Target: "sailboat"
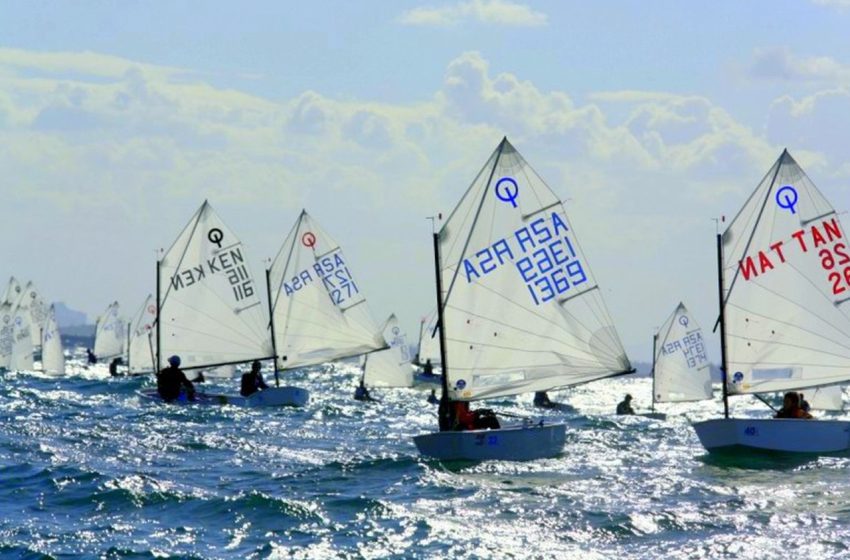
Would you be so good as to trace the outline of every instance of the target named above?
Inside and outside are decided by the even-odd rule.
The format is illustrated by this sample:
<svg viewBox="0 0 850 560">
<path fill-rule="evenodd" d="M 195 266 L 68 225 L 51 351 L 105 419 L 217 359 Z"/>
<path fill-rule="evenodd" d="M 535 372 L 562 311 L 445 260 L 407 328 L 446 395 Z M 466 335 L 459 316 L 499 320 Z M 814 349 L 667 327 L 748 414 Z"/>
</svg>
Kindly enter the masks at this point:
<svg viewBox="0 0 850 560">
<path fill-rule="evenodd" d="M 93 350 L 99 361 L 103 362 L 107 362 L 117 357 L 123 356 L 125 349 L 126 335 L 126 322 L 120 317 L 120 307 L 119 302 L 115 301 L 110 304 L 102 315 L 98 319 L 96 325 L 94 348 Z"/>
<path fill-rule="evenodd" d="M 275 352 L 278 357 L 275 368 L 275 377 L 279 377 L 279 372 L 362 355 L 387 348 L 380 328 L 372 318 L 360 286 L 355 279 L 350 265 L 340 245 L 303 209 L 266 273 L 271 307 L 271 322 Z"/>
<path fill-rule="evenodd" d="M 9 370 L 11 366 L 13 342 L 13 333 L 14 329 L 13 314 L 13 304 L 7 301 L 2 301 L 0 304 L 0 370 Z"/>
<path fill-rule="evenodd" d="M 527 460 L 558 455 L 565 444 L 565 423 L 531 423 L 489 430 L 451 431 L 451 418 L 446 415 L 456 401 L 471 401 L 554 389 L 633 372 L 603 300 L 602 295 L 560 200 L 504 137 L 439 231 L 433 234 L 441 359 L 444 375 L 442 389 L 440 431 L 413 437 L 421 455 L 444 460 Z"/>
<path fill-rule="evenodd" d="M 55 316 L 55 309 L 52 304 L 46 314 L 44 325 L 41 331 L 42 363 L 42 371 L 49 374 L 56 375 L 64 375 L 65 371 L 65 361 L 61 338 Z"/>
<path fill-rule="evenodd" d="M 362 380 L 365 387 L 398 388 L 405 388 L 412 387 L 413 381 L 411 366 L 411 360 L 405 336 L 399 326 L 397 317 L 393 313 L 387 320 L 383 330 L 384 338 L 389 345 L 387 349 L 364 355 Z"/>
<path fill-rule="evenodd" d="M 33 357 L 34 347 L 32 336 L 31 314 L 29 308 L 30 301 L 26 292 L 22 290 L 12 308 L 12 343 L 9 369 L 16 371 L 32 371 L 34 367 L 34 361 Z"/>
<path fill-rule="evenodd" d="M 785 149 L 725 231 L 717 236 L 719 319 L 722 355 L 724 418 L 694 423 L 694 428 L 703 446 L 710 452 L 734 448 L 791 452 L 828 453 L 850 450 L 850 422 L 831 420 L 729 418 L 728 395 L 792 391 L 850 381 L 850 241 L 846 238 L 837 213 Z"/>
<path fill-rule="evenodd" d="M 437 368 L 441 368 L 441 363 L 438 330 L 438 316 L 436 308 L 431 313 L 422 319 L 420 323 L 419 342 L 418 351 L 416 356 L 415 365 L 424 368 L 430 360 L 432 373 L 430 375 L 425 373 L 425 371 L 419 371 L 414 374 L 414 384 L 433 388 L 441 385 L 442 381 L 440 375 L 436 373 Z"/>
<path fill-rule="evenodd" d="M 652 399 L 652 412 L 647 416 L 663 418 L 665 415 L 655 412 L 655 404 L 666 402 L 685 402 L 711 399 L 713 395 L 709 363 L 702 330 L 681 301 L 653 338 Z"/>
<path fill-rule="evenodd" d="M 127 370 L 130 375 L 150 374 L 154 372 L 154 366 L 156 352 L 153 339 L 154 339 L 153 329 L 156 318 L 156 303 L 150 293 L 132 319 L 127 325 L 128 333 L 126 345 L 127 363 Z"/>
<path fill-rule="evenodd" d="M 246 251 L 240 240 L 205 201 L 157 265 L 156 354 L 157 369 L 166 366 L 168 357 L 174 354 L 181 357 L 183 370 L 205 369 L 275 358 L 267 318 L 257 292 L 257 287 L 248 265 Z M 272 406 L 291 403 L 291 393 L 279 387 L 272 387 L 249 396 L 198 394 L 198 403 L 233 404 L 239 406 Z M 148 391 L 143 396 L 157 398 L 156 391 Z"/>
</svg>

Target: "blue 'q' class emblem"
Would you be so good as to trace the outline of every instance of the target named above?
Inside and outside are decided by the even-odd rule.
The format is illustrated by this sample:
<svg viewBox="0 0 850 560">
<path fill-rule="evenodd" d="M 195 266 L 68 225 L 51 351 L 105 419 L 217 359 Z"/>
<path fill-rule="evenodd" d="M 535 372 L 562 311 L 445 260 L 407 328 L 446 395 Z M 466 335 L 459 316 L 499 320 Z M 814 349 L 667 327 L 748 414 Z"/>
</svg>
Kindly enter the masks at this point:
<svg viewBox="0 0 850 560">
<path fill-rule="evenodd" d="M 460 379 L 456 382 L 455 386 L 455 390 L 461 390 L 465 388 L 466 384 L 465 380 L 461 379 Z"/>
<path fill-rule="evenodd" d="M 733 383 L 738 384 L 738 383 L 742 383 L 744 379 L 744 377 L 743 373 L 739 371 L 740 372 L 736 372 L 733 376 Z"/>
</svg>

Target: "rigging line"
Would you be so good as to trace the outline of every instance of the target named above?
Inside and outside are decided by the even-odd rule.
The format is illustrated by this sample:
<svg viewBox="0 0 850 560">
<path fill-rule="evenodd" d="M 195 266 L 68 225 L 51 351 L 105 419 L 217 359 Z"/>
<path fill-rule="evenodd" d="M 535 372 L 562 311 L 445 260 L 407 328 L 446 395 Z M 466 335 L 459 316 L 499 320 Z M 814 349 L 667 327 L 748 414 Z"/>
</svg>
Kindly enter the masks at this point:
<svg viewBox="0 0 850 560">
<path fill-rule="evenodd" d="M 785 149 L 776 164 L 776 169 L 773 176 L 755 222 L 753 226 L 743 252 L 742 255 L 746 256 L 748 251 L 762 218 L 765 209 L 769 200 L 779 172 L 782 168 L 788 151 Z M 740 265 L 736 270 L 732 280 L 727 290 L 722 305 L 726 305 L 738 278 L 740 274 Z"/>
<path fill-rule="evenodd" d="M 205 200 L 201 207 L 196 213 L 192 227 L 179 259 L 174 269 L 175 271 L 179 270 L 185 256 L 192 241 L 205 209 L 209 207 L 207 201 Z M 171 290 L 173 282 L 173 274 L 172 276 L 167 284 L 165 293 L 162 296 L 157 303 L 160 310 L 161 310 Z M 182 235 L 182 233 L 188 229 L 188 224 L 177 238 L 178 240 Z M 173 248 L 173 243 L 172 246 L 164 256 L 168 256 Z M 159 263 L 163 263 L 161 259 Z M 161 264 L 159 268 L 163 268 Z M 174 243 L 178 242 L 176 239 Z"/>
<path fill-rule="evenodd" d="M 292 240 L 286 261 L 280 276 L 280 280 L 275 287 L 275 297 L 271 307 L 273 311 L 277 305 L 280 292 L 280 285 L 286 277 L 292 255 L 294 250 L 294 246 L 300 226 L 302 217 L 306 212 L 302 208 L 302 212 L 299 216 L 281 247 L 275 257 L 272 261 L 269 267 L 270 277 L 273 270 L 286 245 L 286 240 L 291 236 Z"/>
<path fill-rule="evenodd" d="M 479 216 L 491 187 L 493 178 L 507 140 L 504 137 L 502 141 L 499 145 L 489 177 L 481 196 L 475 216 L 469 230 L 466 240 L 455 267 L 454 274 L 446 292 L 445 298 L 443 300 L 444 309 L 449 299 L 463 260 L 467 250 L 479 218 Z"/>
</svg>

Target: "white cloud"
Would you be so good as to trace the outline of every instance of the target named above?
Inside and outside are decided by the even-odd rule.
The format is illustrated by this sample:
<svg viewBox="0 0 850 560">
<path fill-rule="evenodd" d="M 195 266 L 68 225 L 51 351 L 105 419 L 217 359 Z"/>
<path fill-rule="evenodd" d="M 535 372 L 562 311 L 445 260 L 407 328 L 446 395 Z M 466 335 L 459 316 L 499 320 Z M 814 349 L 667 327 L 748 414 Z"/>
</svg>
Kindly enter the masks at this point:
<svg viewBox="0 0 850 560">
<path fill-rule="evenodd" d="M 100 70 L 98 55 L 38 54 L 0 50 L 0 165 L 4 172 L 0 188 L 8 205 L 2 233 L 32 231 L 32 215 L 50 224 L 50 240 L 20 235 L 22 246 L 5 265 L 46 285 L 42 290 L 70 300 L 85 293 L 90 314 L 103 308 L 101 285 L 120 291 L 108 297 L 129 301 L 150 291 L 154 248 L 168 244 L 205 197 L 249 244 L 254 260 L 273 254 L 301 207 L 306 207 L 342 242 L 368 295 L 381 296 L 369 303 L 379 316 L 396 310 L 403 317 L 417 317 L 432 305 L 429 274 L 407 274 L 431 262 L 426 216 L 450 210 L 503 135 L 507 135 L 557 194 L 564 198 L 599 279 L 616 294 L 611 310 L 618 319 L 662 314 L 654 298 L 628 299 L 636 284 L 623 277 L 628 266 L 643 269 L 639 286 L 684 299 L 711 291 L 712 250 L 692 255 L 705 233 L 714 231 L 708 218 L 737 209 L 781 148 L 748 129 L 707 98 L 658 92 L 599 92 L 580 104 L 566 91 L 547 91 L 511 72 L 494 72 L 482 54 L 465 52 L 447 65 L 445 78 L 434 97 L 415 104 L 376 103 L 334 98 L 311 90 L 280 103 L 213 86 L 189 74 L 107 56 Z M 687 265 L 671 276 L 659 255 L 687 255 Z M 86 258 L 87 253 L 129 256 L 116 267 L 109 258 Z M 78 270 L 82 262 L 86 273 L 54 279 L 53 270 Z M 643 339 L 629 336 L 630 322 L 624 323 L 624 336 L 633 351 Z M 796 103 L 778 103 L 774 111 L 791 114 Z M 34 259 L 48 247 L 52 259 Z"/>
<path fill-rule="evenodd" d="M 841 63 L 830 57 L 803 57 L 793 54 L 788 48 L 779 47 L 757 50 L 749 70 L 750 74 L 753 78 L 793 82 L 814 82 L 835 84 L 850 82 L 850 66 Z"/>
<path fill-rule="evenodd" d="M 404 13 L 399 19 L 400 23 L 408 25 L 437 26 L 449 26 L 456 25 L 469 21 L 487 24 L 515 26 L 538 26 L 547 24 L 547 16 L 541 12 L 535 11 L 526 5 L 512 2 L 508 0 L 467 0 L 456 4 L 439 7 L 418 7 Z"/>
</svg>

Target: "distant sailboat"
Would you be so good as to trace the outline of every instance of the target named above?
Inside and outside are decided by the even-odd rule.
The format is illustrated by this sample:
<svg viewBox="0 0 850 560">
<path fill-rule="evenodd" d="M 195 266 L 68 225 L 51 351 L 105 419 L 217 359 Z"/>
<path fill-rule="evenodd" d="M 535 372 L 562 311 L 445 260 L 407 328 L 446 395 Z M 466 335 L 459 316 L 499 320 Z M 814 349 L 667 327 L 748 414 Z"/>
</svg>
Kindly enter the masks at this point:
<svg viewBox="0 0 850 560">
<path fill-rule="evenodd" d="M 168 357 L 175 354 L 181 357 L 183 370 L 206 369 L 274 358 L 267 318 L 257 292 L 257 287 L 249 268 L 245 249 L 240 240 L 205 201 L 157 265 L 156 362 L 158 368 L 166 367 Z M 270 388 L 247 397 L 236 395 L 202 395 L 198 402 L 246 406 L 267 406 L 290 404 L 294 396 L 278 388 Z"/>
<path fill-rule="evenodd" d="M 153 296 L 149 294 L 128 325 L 127 350 L 127 368 L 130 375 L 148 374 L 153 373 L 156 353 L 153 330 L 156 318 L 156 303 Z"/>
<path fill-rule="evenodd" d="M 7 301 L 2 301 L 0 304 L 0 370 L 10 370 L 12 357 L 14 323 L 13 318 L 13 304 Z"/>
<path fill-rule="evenodd" d="M 805 393 L 805 397 L 813 410 L 832 411 L 840 411 L 844 409 L 843 396 L 843 391 L 842 386 L 834 385 L 833 386 L 819 387 Z"/>
<path fill-rule="evenodd" d="M 653 389 L 652 393 L 653 413 L 656 403 L 708 400 L 712 398 L 712 387 L 709 363 L 702 330 L 681 301 L 670 317 L 666 320 L 653 340 Z"/>
<path fill-rule="evenodd" d="M 61 338 L 55 316 L 55 309 L 52 304 L 47 312 L 42 333 L 42 339 L 41 343 L 42 351 L 42 370 L 46 373 L 57 375 L 64 375 L 65 371 L 65 361 Z"/>
<path fill-rule="evenodd" d="M 0 302 L 6 302 L 13 305 L 17 303 L 22 291 L 22 287 L 17 279 L 13 276 L 11 276 Z"/>
<path fill-rule="evenodd" d="M 404 388 L 413 386 L 413 380 L 410 357 L 405 335 L 401 331 L 396 317 L 393 313 L 387 320 L 383 331 L 385 339 L 390 347 L 364 356 L 363 374 L 362 379 L 365 386 L 372 388 L 377 387 L 381 388 L 386 387 Z"/>
<path fill-rule="evenodd" d="M 729 418 L 727 395 L 793 391 L 850 381 L 850 242 L 845 236 L 837 213 L 786 150 L 784 151 L 723 234 L 717 236 L 721 344 L 724 378 L 724 418 L 695 423 L 694 427 L 701 442 L 709 452 L 737 447 L 761 450 L 824 453 L 850 450 L 850 421 Z"/>
<path fill-rule="evenodd" d="M 438 370 L 441 366 L 439 339 L 438 314 L 436 309 L 421 320 L 418 347 L 415 364 L 423 369 L 414 373 L 414 384 L 429 387 L 435 387 L 441 385 L 442 381 Z M 430 361 L 430 368 L 427 366 Z"/>
<path fill-rule="evenodd" d="M 440 424 L 443 431 L 416 436 L 414 440 L 422 455 L 447 460 L 479 460 L 492 459 L 525 460 L 558 455 L 565 444 L 565 424 L 531 424 L 487 430 L 451 431 L 451 411 L 455 401 L 470 401 L 560 388 L 633 371 L 603 301 L 601 292 L 559 199 L 505 138 L 498 146 L 438 233 L 434 234 L 440 343 L 444 377 Z"/>
<path fill-rule="evenodd" d="M 339 245 L 306 211 L 302 211 L 267 272 L 275 352 L 279 357 L 276 363 L 275 377 L 279 375 L 278 370 L 289 370 L 365 354 L 388 347 L 379 329 L 370 315 L 365 298 Z"/>
<path fill-rule="evenodd" d="M 94 348 L 93 350 L 99 361 L 103 362 L 107 362 L 117 357 L 123 356 L 125 350 L 126 334 L 126 322 L 120 317 L 120 304 L 116 301 L 109 305 L 105 311 L 98 319 L 96 325 Z"/>
<path fill-rule="evenodd" d="M 16 371 L 31 371 L 35 368 L 33 359 L 34 347 L 32 339 L 32 333 L 31 316 L 29 308 L 29 298 L 27 298 L 26 293 L 22 291 L 13 307 L 13 314 L 12 349 L 9 369 Z"/>
</svg>

